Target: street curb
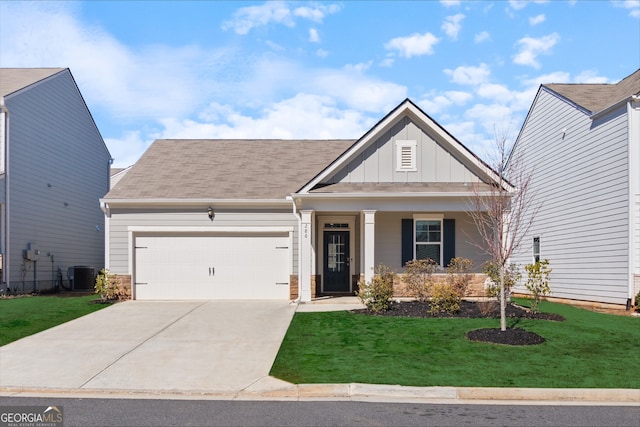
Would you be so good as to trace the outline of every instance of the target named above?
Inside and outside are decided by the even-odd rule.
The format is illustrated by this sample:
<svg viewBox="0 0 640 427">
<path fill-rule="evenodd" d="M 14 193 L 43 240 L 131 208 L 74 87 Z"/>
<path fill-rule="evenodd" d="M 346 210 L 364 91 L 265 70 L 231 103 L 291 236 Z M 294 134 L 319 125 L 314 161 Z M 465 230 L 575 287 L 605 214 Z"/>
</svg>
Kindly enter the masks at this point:
<svg viewBox="0 0 640 427">
<path fill-rule="evenodd" d="M 1 387 L 0 397 L 116 398 L 127 399 L 229 400 L 332 401 L 362 401 L 460 404 L 469 403 L 506 404 L 540 404 L 561 403 L 566 404 L 627 405 L 640 406 L 640 389 L 551 389 L 529 388 L 455 387 L 419 387 L 354 383 L 342 384 L 293 384 L 271 377 L 265 377 L 240 392 L 192 391 L 109 390 L 87 389 L 40 389 Z"/>
</svg>

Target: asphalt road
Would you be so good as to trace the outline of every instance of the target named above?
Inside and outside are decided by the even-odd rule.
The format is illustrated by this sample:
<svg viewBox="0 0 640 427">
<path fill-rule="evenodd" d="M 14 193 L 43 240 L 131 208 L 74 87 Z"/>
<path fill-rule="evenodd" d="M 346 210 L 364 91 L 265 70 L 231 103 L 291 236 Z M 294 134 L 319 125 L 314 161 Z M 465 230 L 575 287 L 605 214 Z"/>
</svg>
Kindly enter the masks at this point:
<svg viewBox="0 0 640 427">
<path fill-rule="evenodd" d="M 542 406 L 522 405 L 506 405 L 381 403 L 321 401 L 295 402 L 196 400 L 93 399 L 59 398 L 16 398 L 0 397 L 0 407 L 38 405 L 63 407 L 64 426 L 132 426 L 298 426 L 527 426 L 629 426 L 638 427 L 640 423 L 640 406 L 586 406 L 546 405 Z"/>
</svg>

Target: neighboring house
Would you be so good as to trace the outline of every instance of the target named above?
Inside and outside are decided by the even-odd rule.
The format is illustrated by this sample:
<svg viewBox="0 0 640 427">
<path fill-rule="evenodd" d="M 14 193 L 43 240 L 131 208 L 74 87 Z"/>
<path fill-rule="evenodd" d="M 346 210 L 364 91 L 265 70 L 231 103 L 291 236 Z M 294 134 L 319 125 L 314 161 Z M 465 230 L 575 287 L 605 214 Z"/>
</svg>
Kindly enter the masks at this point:
<svg viewBox="0 0 640 427">
<path fill-rule="evenodd" d="M 534 203 L 542 205 L 519 251 L 511 260 L 521 266 L 539 259 L 549 259 L 552 271 L 550 283 L 553 298 L 609 303 L 629 306 L 640 285 L 640 69 L 616 84 L 547 84 L 540 87 L 515 144 L 513 158 L 520 160 L 532 174 L 532 188 L 535 194 Z"/>
<path fill-rule="evenodd" d="M 497 180 L 496 173 L 409 100 L 405 100 L 358 140 L 157 140 L 101 202 L 106 216 L 107 246 L 106 264 L 112 273 L 132 277 L 134 299 L 300 299 L 305 302 L 318 295 L 353 294 L 361 277 L 370 281 L 377 265 L 384 264 L 400 271 L 408 259 L 431 257 L 445 267 L 453 256 L 471 258 L 478 267 L 488 258 L 470 242 L 478 237 L 472 219 L 467 213 L 474 189 L 484 190 Z"/>
<path fill-rule="evenodd" d="M 2 289 L 17 292 L 29 292 L 51 288 L 58 278 L 58 269 L 62 270 L 66 285 L 68 268 L 76 266 L 102 268 L 104 261 L 104 221 L 98 200 L 109 191 L 109 173 L 110 155 L 69 69 L 62 68 L 12 69 L 2 68 L 0 72 L 0 249 L 2 255 Z"/>
</svg>

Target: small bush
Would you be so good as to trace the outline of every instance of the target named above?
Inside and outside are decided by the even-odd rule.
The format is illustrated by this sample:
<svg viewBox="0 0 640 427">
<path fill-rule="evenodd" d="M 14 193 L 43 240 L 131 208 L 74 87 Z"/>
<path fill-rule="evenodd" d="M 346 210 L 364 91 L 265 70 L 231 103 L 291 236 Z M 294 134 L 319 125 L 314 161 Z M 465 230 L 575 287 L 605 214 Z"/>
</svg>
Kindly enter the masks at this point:
<svg viewBox="0 0 640 427">
<path fill-rule="evenodd" d="M 433 260 L 428 258 L 426 259 L 414 260 L 408 261 L 405 265 L 405 270 L 406 274 L 405 279 L 407 285 L 407 289 L 411 295 L 420 301 L 426 301 L 430 296 L 431 288 L 433 284 L 433 274 L 439 269 L 439 265 Z"/>
<path fill-rule="evenodd" d="M 483 271 L 491 281 L 485 291 L 488 297 L 493 297 L 500 298 L 500 268 L 498 264 L 492 261 L 488 261 L 484 266 Z M 516 264 L 513 263 L 505 267 L 504 281 L 505 297 L 508 301 L 511 292 L 511 288 L 520 280 L 522 276 Z"/>
<path fill-rule="evenodd" d="M 380 265 L 376 268 L 375 275 L 369 283 L 362 281 L 359 284 L 359 288 L 357 295 L 362 302 L 369 309 L 375 312 L 379 312 L 388 310 L 393 294 L 393 284 L 395 275 L 388 266 Z"/>
<path fill-rule="evenodd" d="M 640 313 L 640 291 L 636 294 L 635 299 L 635 312 L 636 312 Z"/>
<path fill-rule="evenodd" d="M 450 263 L 447 267 L 448 279 L 449 284 L 453 287 L 454 291 L 459 294 L 460 298 L 462 298 L 467 295 L 468 287 L 473 277 L 473 276 L 470 272 L 473 267 L 473 261 L 460 257 L 452 258 Z"/>
<path fill-rule="evenodd" d="M 454 286 L 446 282 L 439 282 L 433 284 L 431 288 L 431 296 L 429 312 L 432 314 L 443 312 L 451 314 L 455 314 L 460 310 L 461 296 L 454 287 Z"/>
<path fill-rule="evenodd" d="M 99 274 L 97 275 L 94 287 L 96 294 L 99 294 L 102 300 L 111 300 L 120 299 L 126 297 L 120 284 L 120 280 L 110 275 L 108 270 L 101 269 Z"/>
<path fill-rule="evenodd" d="M 538 311 L 538 307 L 541 297 L 548 295 L 551 291 L 549 284 L 549 276 L 552 270 L 549 267 L 549 259 L 543 259 L 545 260 L 538 261 L 533 264 L 529 264 L 525 266 L 528 277 L 524 287 L 532 293 L 533 299 L 531 309 L 534 313 Z"/>
</svg>

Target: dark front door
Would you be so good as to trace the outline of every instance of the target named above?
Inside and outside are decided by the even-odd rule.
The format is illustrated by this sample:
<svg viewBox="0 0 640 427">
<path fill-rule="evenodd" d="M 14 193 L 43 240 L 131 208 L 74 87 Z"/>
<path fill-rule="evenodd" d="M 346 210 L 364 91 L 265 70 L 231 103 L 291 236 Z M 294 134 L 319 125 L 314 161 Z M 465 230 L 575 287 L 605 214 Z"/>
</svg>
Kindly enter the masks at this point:
<svg viewBox="0 0 640 427">
<path fill-rule="evenodd" d="M 324 292 L 350 292 L 350 264 L 349 231 L 324 231 L 324 266 L 323 270 Z"/>
</svg>

